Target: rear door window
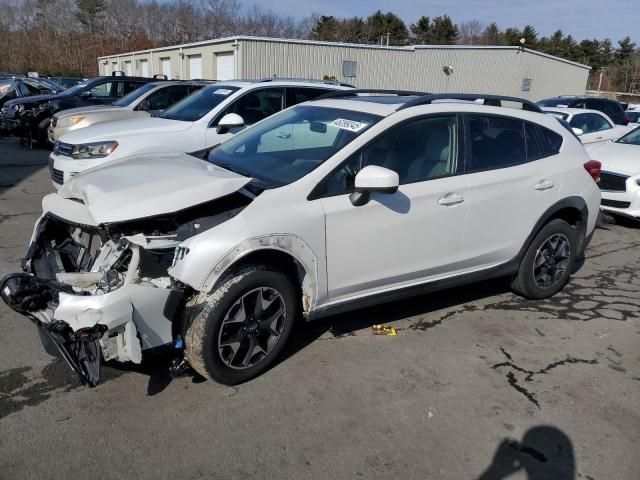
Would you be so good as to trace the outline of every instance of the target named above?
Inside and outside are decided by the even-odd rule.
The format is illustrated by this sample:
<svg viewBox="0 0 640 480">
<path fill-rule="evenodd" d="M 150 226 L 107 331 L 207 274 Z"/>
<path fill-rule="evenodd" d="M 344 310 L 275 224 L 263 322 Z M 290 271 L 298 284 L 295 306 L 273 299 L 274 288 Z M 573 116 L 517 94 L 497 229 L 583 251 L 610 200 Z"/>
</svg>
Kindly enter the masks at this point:
<svg viewBox="0 0 640 480">
<path fill-rule="evenodd" d="M 514 118 L 478 115 L 468 115 L 468 122 L 471 154 L 465 171 L 478 171 L 502 168 L 520 164 L 527 161 L 524 127 L 524 122 Z"/>
<path fill-rule="evenodd" d="M 164 110 L 189 94 L 190 90 L 189 85 L 177 85 L 163 88 L 151 94 L 147 99 L 150 105 L 150 110 Z"/>
</svg>

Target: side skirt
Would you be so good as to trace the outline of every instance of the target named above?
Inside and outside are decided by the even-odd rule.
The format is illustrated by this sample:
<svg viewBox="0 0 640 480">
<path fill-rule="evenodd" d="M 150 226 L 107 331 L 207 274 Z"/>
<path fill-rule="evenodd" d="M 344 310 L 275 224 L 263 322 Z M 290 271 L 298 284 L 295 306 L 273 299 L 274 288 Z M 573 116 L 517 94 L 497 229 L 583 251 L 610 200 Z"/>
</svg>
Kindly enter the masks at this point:
<svg viewBox="0 0 640 480">
<path fill-rule="evenodd" d="M 506 263 L 487 269 L 466 274 L 426 283 L 392 291 L 373 294 L 353 300 L 347 300 L 338 304 L 322 307 L 309 313 L 309 321 L 345 312 L 391 302 L 406 298 L 418 296 L 467 284 L 503 277 L 515 275 L 518 271 L 521 260 L 521 254 Z"/>
</svg>

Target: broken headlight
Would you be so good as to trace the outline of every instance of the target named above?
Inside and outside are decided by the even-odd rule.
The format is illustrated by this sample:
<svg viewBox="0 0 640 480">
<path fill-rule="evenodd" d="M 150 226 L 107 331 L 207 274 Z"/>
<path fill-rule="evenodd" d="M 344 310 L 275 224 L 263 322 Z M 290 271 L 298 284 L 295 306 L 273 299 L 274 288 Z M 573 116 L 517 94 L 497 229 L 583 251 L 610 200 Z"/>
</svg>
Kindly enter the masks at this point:
<svg viewBox="0 0 640 480">
<path fill-rule="evenodd" d="M 100 158 L 110 155 L 118 146 L 118 142 L 114 141 L 104 141 L 102 142 L 96 142 L 74 145 L 70 154 L 71 157 L 75 159 Z"/>
<path fill-rule="evenodd" d="M 189 249 L 185 247 L 180 246 L 175 249 L 175 251 L 172 266 L 173 267 L 179 262 L 189 253 Z"/>
</svg>

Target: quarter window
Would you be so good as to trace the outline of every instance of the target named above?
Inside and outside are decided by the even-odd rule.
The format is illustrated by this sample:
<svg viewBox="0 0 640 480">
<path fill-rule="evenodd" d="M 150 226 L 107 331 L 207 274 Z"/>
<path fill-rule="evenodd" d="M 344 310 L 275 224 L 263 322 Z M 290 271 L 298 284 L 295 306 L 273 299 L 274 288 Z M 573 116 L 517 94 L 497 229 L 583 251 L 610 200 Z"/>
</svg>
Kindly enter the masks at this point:
<svg viewBox="0 0 640 480">
<path fill-rule="evenodd" d="M 472 115 L 469 119 L 469 123 L 471 156 L 469 170 L 474 171 L 502 168 L 523 163 L 527 160 L 524 133 L 524 123 L 520 120 L 509 118 Z"/>
<path fill-rule="evenodd" d="M 321 195 L 328 196 L 353 192 L 356 174 L 363 168 L 370 165 L 382 166 L 398 173 L 400 184 L 414 183 L 457 174 L 459 165 L 458 138 L 459 132 L 457 119 L 455 114 L 441 117 L 429 117 L 411 121 L 381 135 L 371 143 L 348 159 L 330 174 L 325 180 Z"/>
</svg>

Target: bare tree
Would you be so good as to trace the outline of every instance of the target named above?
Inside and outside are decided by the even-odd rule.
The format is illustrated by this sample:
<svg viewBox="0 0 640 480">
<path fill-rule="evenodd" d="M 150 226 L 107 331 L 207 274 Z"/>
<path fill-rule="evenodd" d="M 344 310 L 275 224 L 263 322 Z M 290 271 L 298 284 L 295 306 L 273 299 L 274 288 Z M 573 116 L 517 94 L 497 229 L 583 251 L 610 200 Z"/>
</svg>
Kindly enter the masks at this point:
<svg viewBox="0 0 640 480">
<path fill-rule="evenodd" d="M 458 44 L 467 45 L 473 45 L 481 43 L 481 39 L 484 28 L 483 24 L 477 20 L 473 20 L 471 21 L 458 24 L 459 36 Z"/>
</svg>

